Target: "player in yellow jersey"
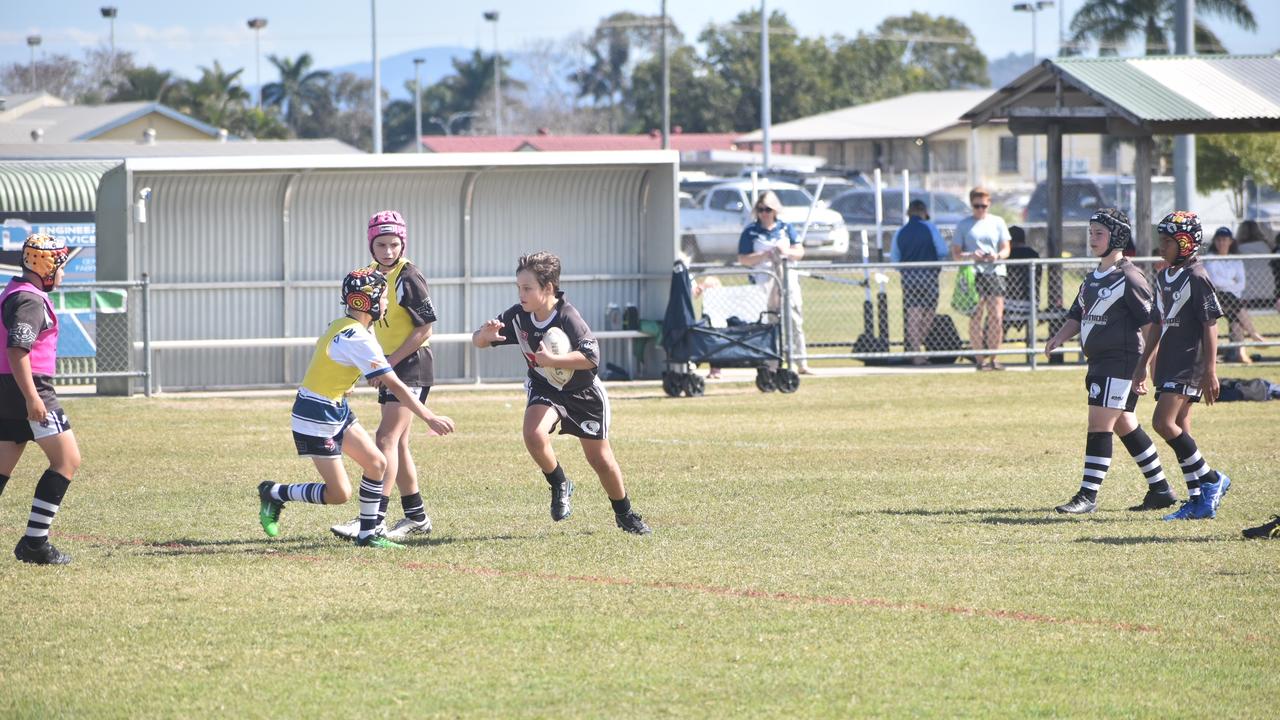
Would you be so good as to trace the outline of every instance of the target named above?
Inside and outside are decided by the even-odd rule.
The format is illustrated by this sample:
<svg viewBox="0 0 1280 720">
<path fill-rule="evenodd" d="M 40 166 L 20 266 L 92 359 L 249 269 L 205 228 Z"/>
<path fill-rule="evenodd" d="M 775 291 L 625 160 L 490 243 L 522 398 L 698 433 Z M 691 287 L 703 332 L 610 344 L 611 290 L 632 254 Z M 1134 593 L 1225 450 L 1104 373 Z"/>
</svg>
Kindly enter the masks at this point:
<svg viewBox="0 0 1280 720">
<path fill-rule="evenodd" d="M 371 216 L 367 224 L 368 247 L 375 262 L 370 266 L 387 276 L 388 295 L 387 310 L 372 326 L 377 341 L 396 374 L 419 400 L 425 403 L 434 380 L 433 355 L 428 341 L 437 317 L 423 273 L 404 256 L 407 243 L 406 223 L 398 211 L 384 210 Z M 379 392 L 381 420 L 375 435 L 376 444 L 388 461 L 379 510 L 378 525 L 383 526 L 393 485 L 399 489 L 404 516 L 385 533 L 389 540 L 400 540 L 414 534 L 431 532 L 432 524 L 426 512 L 410 447 L 410 438 L 413 416 L 411 411 L 383 386 Z M 340 538 L 355 538 L 359 529 L 359 518 L 332 527 L 331 531 Z"/>
<path fill-rule="evenodd" d="M 363 472 L 359 491 L 360 527 L 354 542 L 361 547 L 403 548 L 375 531 L 383 478 L 388 464 L 383 454 L 355 418 L 344 396 L 362 376 L 376 386 L 387 388 L 401 403 L 441 435 L 454 431 L 451 419 L 431 413 L 409 390 L 387 362 L 368 327 L 383 315 L 386 307 L 386 277 L 372 268 L 360 268 L 346 275 L 341 292 L 347 313 L 333 322 L 319 340 L 292 409 L 292 429 L 298 455 L 312 458 L 323 482 L 282 485 L 267 480 L 259 484 L 260 522 L 269 538 L 279 535 L 279 515 L 286 501 L 297 501 L 318 504 L 343 504 L 352 496 L 351 484 L 341 458 L 344 452 L 359 464 Z"/>
</svg>

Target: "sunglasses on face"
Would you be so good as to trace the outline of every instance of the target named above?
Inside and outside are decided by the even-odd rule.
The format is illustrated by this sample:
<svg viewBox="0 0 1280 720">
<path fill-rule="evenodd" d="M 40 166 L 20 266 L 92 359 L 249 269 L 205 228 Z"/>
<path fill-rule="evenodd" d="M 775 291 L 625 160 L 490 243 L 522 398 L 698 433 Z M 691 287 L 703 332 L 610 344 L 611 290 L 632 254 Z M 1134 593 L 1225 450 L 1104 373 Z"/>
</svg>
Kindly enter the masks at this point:
<svg viewBox="0 0 1280 720">
<path fill-rule="evenodd" d="M 757 213 L 763 213 L 767 212 L 771 213 L 775 212 L 773 208 L 760 206 L 755 208 Z"/>
<path fill-rule="evenodd" d="M 989 204 L 976 204 L 976 203 L 971 206 L 976 209 L 985 209 L 989 208 Z"/>
</svg>

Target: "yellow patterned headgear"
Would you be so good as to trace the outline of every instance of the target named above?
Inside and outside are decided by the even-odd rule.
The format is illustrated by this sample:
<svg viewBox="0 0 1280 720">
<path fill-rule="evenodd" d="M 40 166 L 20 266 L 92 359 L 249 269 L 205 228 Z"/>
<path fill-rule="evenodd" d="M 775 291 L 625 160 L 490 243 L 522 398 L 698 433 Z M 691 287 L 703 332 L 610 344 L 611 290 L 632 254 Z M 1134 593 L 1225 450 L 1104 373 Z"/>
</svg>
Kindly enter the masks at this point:
<svg viewBox="0 0 1280 720">
<path fill-rule="evenodd" d="M 41 277 L 44 291 L 52 290 L 57 270 L 65 264 L 69 257 L 69 251 L 65 241 L 58 239 L 46 234 L 38 233 L 27 237 L 23 247 L 23 267 Z"/>
</svg>

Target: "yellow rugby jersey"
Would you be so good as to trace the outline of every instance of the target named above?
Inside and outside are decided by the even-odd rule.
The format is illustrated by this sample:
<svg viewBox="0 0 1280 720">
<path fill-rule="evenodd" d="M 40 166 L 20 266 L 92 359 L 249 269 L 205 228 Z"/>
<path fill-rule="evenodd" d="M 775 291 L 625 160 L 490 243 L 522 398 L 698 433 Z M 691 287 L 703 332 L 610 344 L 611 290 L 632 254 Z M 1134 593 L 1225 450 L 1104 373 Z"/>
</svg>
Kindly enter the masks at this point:
<svg viewBox="0 0 1280 720">
<path fill-rule="evenodd" d="M 336 402 L 342 399 L 345 394 L 361 377 L 372 378 L 392 371 L 372 334 L 356 318 L 342 317 L 332 322 L 326 331 L 318 340 L 310 364 L 302 382 L 302 387 L 317 395 L 328 398 Z"/>
<path fill-rule="evenodd" d="M 387 309 L 383 317 L 374 323 L 373 327 L 375 336 L 379 344 L 386 353 L 393 353 L 400 348 L 416 327 L 410 314 L 400 302 L 397 295 L 401 273 L 411 263 L 402 257 L 390 272 L 386 273 L 388 298 Z M 423 342 L 422 347 L 430 346 L 429 340 Z M 376 262 L 370 266 L 381 271 Z"/>
</svg>

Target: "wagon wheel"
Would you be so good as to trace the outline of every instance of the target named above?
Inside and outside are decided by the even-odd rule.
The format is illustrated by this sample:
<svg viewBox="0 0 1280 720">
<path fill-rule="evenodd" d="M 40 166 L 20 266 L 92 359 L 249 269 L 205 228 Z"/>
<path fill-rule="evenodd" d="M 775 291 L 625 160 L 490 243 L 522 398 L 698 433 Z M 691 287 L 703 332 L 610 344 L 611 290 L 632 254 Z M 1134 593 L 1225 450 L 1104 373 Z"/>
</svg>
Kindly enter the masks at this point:
<svg viewBox="0 0 1280 720">
<path fill-rule="evenodd" d="M 779 369 L 774 375 L 774 383 L 779 391 L 787 394 L 795 392 L 798 388 L 800 381 L 800 377 L 795 371 L 788 369 Z"/>
<path fill-rule="evenodd" d="M 757 368 L 756 383 L 757 388 L 762 392 L 768 393 L 777 390 L 775 383 L 773 374 L 766 368 L 761 368 Z"/>
<path fill-rule="evenodd" d="M 697 397 L 702 396 L 705 392 L 705 381 L 703 377 L 695 373 L 687 375 L 687 380 L 685 384 L 685 392 L 688 397 Z"/>
</svg>

